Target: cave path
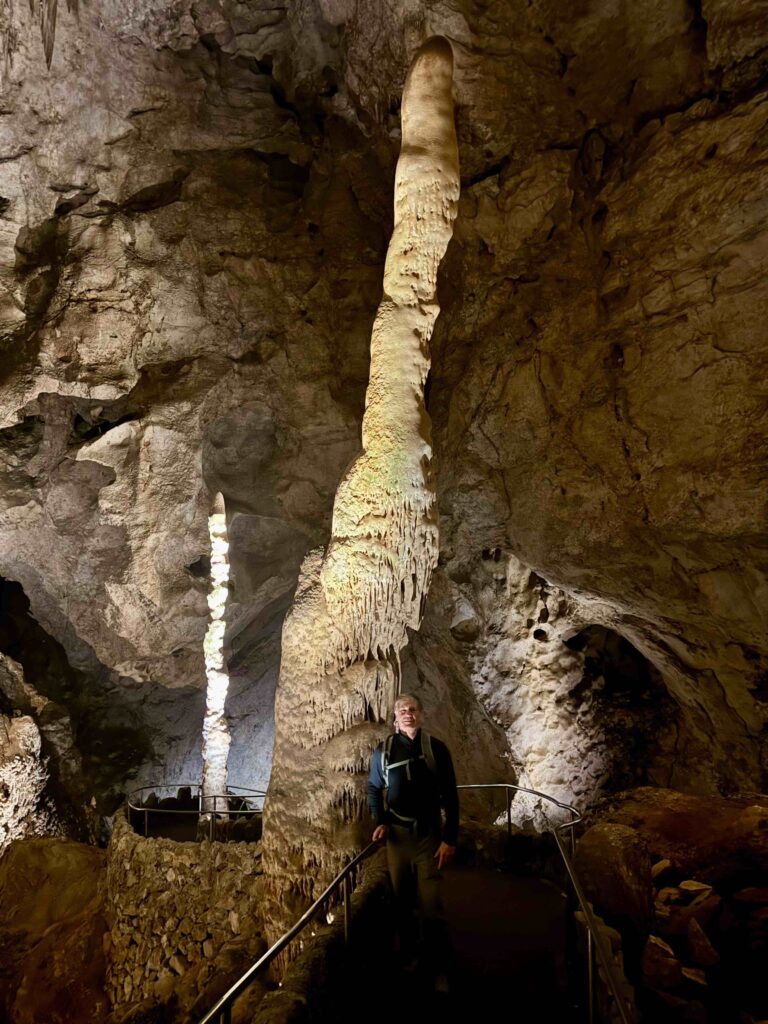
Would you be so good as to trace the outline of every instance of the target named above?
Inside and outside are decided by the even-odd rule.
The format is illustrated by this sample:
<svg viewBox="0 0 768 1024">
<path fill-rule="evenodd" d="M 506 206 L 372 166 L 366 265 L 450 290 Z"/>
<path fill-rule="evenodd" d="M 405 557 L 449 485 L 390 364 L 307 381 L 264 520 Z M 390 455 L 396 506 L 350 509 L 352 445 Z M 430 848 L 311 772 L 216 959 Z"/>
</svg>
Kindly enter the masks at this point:
<svg viewBox="0 0 768 1024">
<path fill-rule="evenodd" d="M 491 865 L 451 867 L 445 874 L 443 899 L 455 957 L 448 993 L 435 994 L 430 979 L 398 969 L 386 938 L 357 946 L 352 955 L 358 981 L 348 1007 L 337 1006 L 333 1015 L 320 1017 L 325 1024 L 344 1024 L 364 1020 L 368 1024 L 424 1024 L 430 1020 L 468 1024 L 505 1019 L 525 1018 L 530 1007 L 536 1007 L 536 1020 L 574 1019 L 574 1000 L 566 970 L 566 897 L 553 883 L 537 877 L 498 869 Z"/>
</svg>

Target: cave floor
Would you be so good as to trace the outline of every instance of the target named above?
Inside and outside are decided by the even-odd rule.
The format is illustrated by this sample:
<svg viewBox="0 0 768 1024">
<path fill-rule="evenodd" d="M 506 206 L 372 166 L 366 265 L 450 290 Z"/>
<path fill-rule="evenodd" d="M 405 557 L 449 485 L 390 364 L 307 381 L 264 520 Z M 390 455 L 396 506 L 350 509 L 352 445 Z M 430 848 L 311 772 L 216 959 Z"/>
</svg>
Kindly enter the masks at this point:
<svg viewBox="0 0 768 1024">
<path fill-rule="evenodd" d="M 358 981 L 364 1001 L 366 1024 L 390 1024 L 394 1018 L 400 1024 L 422 1024 L 426 1020 L 477 1022 L 519 1017 L 530 1006 L 536 1006 L 536 1018 L 541 1021 L 575 1019 L 573 998 L 568 987 L 566 967 L 566 899 L 555 885 L 539 878 L 485 867 L 454 866 L 445 873 L 444 890 L 445 915 L 453 948 L 452 965 L 448 972 L 448 992 L 435 992 L 434 977 L 425 970 L 404 971 L 389 950 L 360 958 Z M 333 1017 L 333 1024 L 345 1020 L 342 1014 Z M 359 1020 L 360 1004 L 356 1004 L 355 1019 Z"/>
<path fill-rule="evenodd" d="M 455 965 L 450 996 L 452 1015 L 465 1020 L 498 1018 L 500 1008 L 507 1007 L 510 1016 L 515 1016 L 527 1005 L 535 1005 L 540 1020 L 554 1019 L 571 1005 L 568 999 L 566 969 L 565 898 L 552 883 L 532 876 L 524 876 L 487 867 L 459 867 L 445 873 L 445 910 L 454 948 Z"/>
</svg>

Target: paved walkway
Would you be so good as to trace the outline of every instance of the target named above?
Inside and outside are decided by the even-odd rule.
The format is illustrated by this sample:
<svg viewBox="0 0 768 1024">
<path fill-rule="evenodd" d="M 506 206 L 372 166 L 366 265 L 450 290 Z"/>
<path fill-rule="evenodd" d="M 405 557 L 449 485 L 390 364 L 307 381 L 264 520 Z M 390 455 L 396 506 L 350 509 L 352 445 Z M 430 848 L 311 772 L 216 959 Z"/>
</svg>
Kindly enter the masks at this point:
<svg viewBox="0 0 768 1024">
<path fill-rule="evenodd" d="M 499 871 L 489 866 L 475 868 L 454 866 L 445 873 L 444 896 L 446 916 L 455 955 L 447 993 L 435 993 L 432 979 L 417 971 L 409 973 L 398 968 L 393 958 L 387 963 L 387 953 L 360 957 L 360 968 L 367 973 L 358 991 L 354 1019 L 370 1024 L 450 1024 L 477 1024 L 505 1020 L 543 1024 L 576 1019 L 565 975 L 565 899 L 555 886 L 542 879 Z M 327 1024 L 347 1020 L 342 1013 Z"/>
<path fill-rule="evenodd" d="M 565 899 L 554 885 L 542 879 L 499 871 L 490 867 L 462 868 L 448 870 L 444 884 L 446 916 L 453 941 L 455 960 L 451 1005 L 453 1017 L 474 1024 L 493 1019 L 527 1020 L 534 1019 L 524 1008 L 531 1005 L 536 1007 L 535 1019 L 542 1022 L 564 1019 L 563 1012 L 570 1008 L 566 998 L 565 953 Z"/>
</svg>

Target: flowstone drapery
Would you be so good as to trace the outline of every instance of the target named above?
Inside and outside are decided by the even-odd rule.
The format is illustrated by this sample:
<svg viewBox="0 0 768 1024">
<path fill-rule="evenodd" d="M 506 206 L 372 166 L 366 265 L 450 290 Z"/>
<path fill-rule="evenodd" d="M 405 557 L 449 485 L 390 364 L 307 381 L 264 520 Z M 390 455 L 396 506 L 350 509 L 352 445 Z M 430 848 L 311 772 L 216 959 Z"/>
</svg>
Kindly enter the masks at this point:
<svg viewBox="0 0 768 1024">
<path fill-rule="evenodd" d="M 294 603 L 284 626 L 281 669 L 276 702 L 276 741 L 264 829 L 264 863 L 269 887 L 265 915 L 268 930 L 278 933 L 293 920 L 299 907 L 320 890 L 360 844 L 366 769 L 373 745 L 384 733 L 397 687 L 398 653 L 407 643 L 407 628 L 418 628 L 438 550 L 437 510 L 431 468 L 431 429 L 423 395 L 429 364 L 428 344 L 439 309 L 436 299 L 437 270 L 451 237 L 459 193 L 458 154 L 452 103 L 452 51 L 446 40 L 433 36 L 417 52 L 406 80 L 402 105 L 402 146 L 395 179 L 395 224 L 386 259 L 383 295 L 372 330 L 370 375 L 362 431 L 363 450 L 339 486 L 335 500 L 331 541 L 327 551 L 312 551 L 303 562 Z"/>
</svg>

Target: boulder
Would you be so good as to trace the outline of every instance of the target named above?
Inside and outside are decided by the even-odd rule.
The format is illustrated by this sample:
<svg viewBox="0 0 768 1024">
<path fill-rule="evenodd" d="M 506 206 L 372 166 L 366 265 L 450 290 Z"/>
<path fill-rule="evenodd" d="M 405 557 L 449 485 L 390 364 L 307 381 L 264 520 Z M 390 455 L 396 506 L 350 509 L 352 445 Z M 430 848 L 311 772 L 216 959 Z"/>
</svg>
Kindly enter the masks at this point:
<svg viewBox="0 0 768 1024">
<path fill-rule="evenodd" d="M 649 936 L 643 951 L 641 965 L 645 983 L 654 990 L 666 990 L 675 988 L 681 983 L 683 969 L 672 948 L 662 938 L 652 935 Z"/>
<path fill-rule="evenodd" d="M 642 942 L 650 932 L 654 917 L 653 890 L 651 875 L 651 862 L 645 842 L 635 830 L 624 825 L 598 824 L 589 829 L 580 841 L 576 851 L 575 864 L 586 894 L 602 915 L 628 938 L 634 937 Z"/>
<path fill-rule="evenodd" d="M 104 981 L 105 974 L 103 900 L 100 884 L 104 865 L 104 851 L 65 839 L 28 839 L 13 843 L 0 864 L 0 904 L 3 910 L 0 926 L 0 948 L 4 951 L 0 977 L 0 1018 L 23 1024 L 102 1024 L 109 1010 Z"/>
</svg>

